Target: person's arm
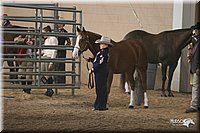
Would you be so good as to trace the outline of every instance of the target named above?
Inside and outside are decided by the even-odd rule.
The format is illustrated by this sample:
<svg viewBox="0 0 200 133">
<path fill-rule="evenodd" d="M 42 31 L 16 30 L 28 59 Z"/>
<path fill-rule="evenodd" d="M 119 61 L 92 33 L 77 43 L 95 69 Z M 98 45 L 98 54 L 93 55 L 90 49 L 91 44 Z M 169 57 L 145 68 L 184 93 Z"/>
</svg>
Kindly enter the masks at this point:
<svg viewBox="0 0 200 133">
<path fill-rule="evenodd" d="M 58 41 L 56 37 L 52 37 L 50 40 L 50 44 L 54 46 L 57 46 L 58 45 Z M 56 58 L 57 52 L 58 51 L 54 49 L 53 51 L 52 49 L 52 53 L 51 58 L 52 59 Z M 53 70 L 53 62 L 50 62 L 48 66 L 48 70 Z"/>
<path fill-rule="evenodd" d="M 50 41 L 50 44 L 54 46 L 58 46 L 58 41 L 56 37 L 52 37 Z M 52 59 L 56 58 L 57 54 L 57 50 L 55 49 L 54 49 L 51 56 Z"/>
<path fill-rule="evenodd" d="M 191 62 L 192 57 L 192 53 L 193 45 L 191 42 L 189 45 L 188 43 L 188 49 L 187 54 L 188 62 Z"/>
<path fill-rule="evenodd" d="M 69 37 L 67 37 L 65 39 L 67 42 L 66 46 L 67 45 L 71 45 L 71 42 Z M 64 29 L 64 32 L 67 33 L 68 33 L 68 31 Z"/>
<path fill-rule="evenodd" d="M 16 43 L 23 45 L 25 44 L 25 38 L 23 38 L 20 34 L 19 36 L 14 38 L 14 42 L 18 42 Z"/>
<path fill-rule="evenodd" d="M 196 74 L 200 76 L 200 58 L 199 60 L 200 52 L 200 41 L 197 48 L 197 49 L 196 53 L 197 51 L 196 55 L 197 53 L 197 59 L 198 57 L 197 62 L 197 67 Z"/>
</svg>

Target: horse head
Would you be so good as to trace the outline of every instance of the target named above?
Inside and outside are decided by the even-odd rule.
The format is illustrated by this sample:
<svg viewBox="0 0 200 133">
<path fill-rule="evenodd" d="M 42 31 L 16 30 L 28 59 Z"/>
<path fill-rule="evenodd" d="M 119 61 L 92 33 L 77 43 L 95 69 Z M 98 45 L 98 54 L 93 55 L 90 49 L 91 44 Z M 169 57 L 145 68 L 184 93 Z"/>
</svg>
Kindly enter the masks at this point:
<svg viewBox="0 0 200 133">
<path fill-rule="evenodd" d="M 90 42 L 89 41 L 89 36 L 88 36 L 86 31 L 84 27 L 83 28 L 82 32 L 81 29 L 77 27 L 78 34 L 76 39 L 76 43 L 74 47 L 74 49 L 72 55 L 73 58 L 77 58 L 85 51 L 89 49 Z"/>
</svg>

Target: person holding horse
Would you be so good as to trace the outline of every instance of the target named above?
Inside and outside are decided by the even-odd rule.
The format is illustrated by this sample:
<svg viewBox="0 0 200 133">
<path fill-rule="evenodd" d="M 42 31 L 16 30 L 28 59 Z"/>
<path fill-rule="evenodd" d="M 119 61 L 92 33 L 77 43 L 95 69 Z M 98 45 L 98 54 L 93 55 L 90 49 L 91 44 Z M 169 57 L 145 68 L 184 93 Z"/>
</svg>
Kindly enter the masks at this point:
<svg viewBox="0 0 200 133">
<path fill-rule="evenodd" d="M 43 59 L 52 59 L 56 58 L 57 54 L 57 50 L 53 49 L 43 49 L 41 52 L 42 56 L 40 57 Z M 54 36 L 44 36 L 45 41 L 43 45 L 45 46 L 46 45 L 51 46 L 49 45 L 53 46 L 57 46 L 58 45 L 58 41 L 56 37 Z M 54 66 L 53 62 L 41 62 L 41 71 L 44 72 L 50 72 L 54 71 Z M 44 81 L 45 81 L 46 84 L 52 84 L 53 82 L 53 77 L 49 75 L 47 76 L 43 76 L 41 80 Z M 48 88 L 45 94 L 47 96 L 51 97 L 54 93 L 54 91 L 50 88 Z M 43 32 L 52 32 L 51 27 L 49 26 L 47 26 L 43 28 Z"/>
<path fill-rule="evenodd" d="M 188 46 L 188 57 L 190 65 L 190 72 L 192 76 L 191 75 L 192 85 L 192 99 L 190 105 L 190 107 L 186 109 L 186 113 L 196 112 L 199 111 L 200 107 L 199 100 L 199 96 L 200 80 L 200 58 L 199 60 L 200 54 L 200 22 L 198 22 L 195 26 L 193 32 L 194 35 L 192 36 L 193 38 L 193 43 Z"/>
<path fill-rule="evenodd" d="M 100 50 L 97 54 L 93 62 L 93 66 L 92 70 L 89 71 L 89 73 L 94 72 L 95 76 L 96 92 L 96 99 L 94 103 L 94 108 L 92 109 L 93 111 L 97 110 L 102 111 L 109 109 L 107 108 L 106 107 L 108 94 L 107 96 L 107 81 L 109 69 L 108 69 L 109 51 L 109 46 L 113 46 L 112 42 L 111 44 L 111 39 L 108 37 L 106 37 L 102 36 L 101 39 L 96 40 L 95 43 L 100 44 Z"/>
<path fill-rule="evenodd" d="M 33 45 L 34 41 L 34 38 L 29 35 L 23 36 L 25 35 L 20 35 L 13 40 L 18 43 L 20 45 Z M 19 58 L 23 58 L 29 60 L 32 58 L 32 49 L 22 48 L 18 48 L 18 54 L 20 54 L 16 57 Z M 25 61 L 18 61 L 17 64 L 21 66 L 19 67 L 23 67 L 19 70 L 22 72 L 33 72 L 33 69 L 31 67 L 33 66 L 33 62 L 29 61 L 31 62 Z M 32 83 L 32 75 L 27 75 L 23 74 L 21 77 L 21 85 L 31 85 Z M 26 93 L 29 94 L 31 93 L 31 88 L 27 88 L 22 90 Z M 24 81 L 27 79 L 28 79 L 28 81 Z"/>
<path fill-rule="evenodd" d="M 69 37 L 64 36 L 66 37 L 60 36 L 62 37 L 58 37 L 58 45 L 62 45 L 63 46 L 67 45 L 71 45 L 71 41 L 70 41 Z M 65 75 L 61 76 L 60 75 L 58 76 L 54 76 L 55 78 L 55 83 L 61 84 L 59 83 L 65 84 L 66 82 L 66 77 Z M 57 62 L 55 65 L 55 71 L 65 71 L 65 63 L 61 62 Z M 66 57 L 66 50 L 58 50 L 57 53 L 57 58 L 61 58 L 65 59 Z M 64 25 L 65 27 L 65 24 L 58 24 L 59 31 L 61 34 L 64 33 L 68 33 L 66 29 L 65 31 Z M 66 42 L 68 43 L 65 43 Z"/>
</svg>

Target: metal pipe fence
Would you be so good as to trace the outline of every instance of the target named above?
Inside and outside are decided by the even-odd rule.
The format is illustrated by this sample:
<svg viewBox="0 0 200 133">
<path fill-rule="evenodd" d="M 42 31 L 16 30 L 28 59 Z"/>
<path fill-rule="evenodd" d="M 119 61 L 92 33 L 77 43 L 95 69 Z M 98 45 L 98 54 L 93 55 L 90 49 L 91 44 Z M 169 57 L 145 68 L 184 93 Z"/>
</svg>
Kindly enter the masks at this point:
<svg viewBox="0 0 200 133">
<path fill-rule="evenodd" d="M 57 93 L 57 89 L 72 89 L 72 95 L 74 95 L 74 89 L 80 88 L 80 84 L 81 80 L 80 78 L 81 74 L 81 59 L 77 60 L 67 56 L 66 58 L 44 59 L 40 58 L 42 57 L 41 50 L 46 49 L 62 50 L 66 50 L 68 54 L 71 53 L 73 49 L 75 41 L 76 33 L 76 26 L 82 27 L 82 11 L 75 8 L 77 7 L 59 7 L 57 3 L 55 4 L 30 4 L 2 3 L 2 7 L 9 7 L 14 9 L 17 8 L 30 9 L 35 11 L 35 13 L 32 17 L 31 15 L 27 16 L 23 16 L 23 14 L 20 16 L 7 16 L 1 17 L 1 20 L 8 20 L 13 21 L 26 22 L 34 24 L 34 27 L 18 27 L 20 28 L 12 27 L 14 28 L 7 27 L 1 28 L 2 33 L 6 35 L 10 34 L 23 35 L 29 35 L 33 36 L 35 41 L 33 45 L 21 45 L 13 41 L 2 41 L 2 49 L 10 48 L 15 49 L 22 48 L 31 49 L 34 53 L 31 55 L 26 54 L 10 53 L 2 53 L 3 61 L 12 62 L 16 65 L 12 66 L 2 66 L 3 71 L 2 74 L 3 79 L 2 82 L 14 82 L 29 81 L 33 81 L 32 85 L 11 84 L 5 85 L 3 83 L 3 89 L 22 89 L 27 88 L 38 89 L 42 89 L 50 87 L 55 89 Z M 64 46 L 57 45 L 59 46 L 43 46 L 43 36 L 68 37 L 73 41 L 71 46 L 66 45 Z M 41 62 L 65 63 L 67 69 L 64 71 L 42 72 L 41 68 Z M 67 80 L 65 84 L 61 83 L 45 84 L 41 82 L 41 76 L 66 76 Z M 72 25 L 72 32 L 65 33 L 59 34 L 57 24 L 61 24 Z M 52 24 L 54 25 L 52 33 L 42 32 L 43 27 L 45 23 Z M 71 13 L 73 17 L 67 20 L 59 20 L 59 12 L 66 13 Z M 15 62 L 32 62 L 34 65 L 27 67 L 17 66 Z M 10 69 L 21 69 L 19 70 L 28 69 L 32 69 L 32 72 L 8 71 Z M 34 77 L 31 79 L 20 79 L 19 75 L 30 75 Z M 54 11 L 53 16 L 45 16 L 43 11 Z M 9 75 L 13 75 L 18 76 L 18 78 L 9 78 L 8 79 Z M 79 21 L 77 21 L 77 16 L 79 17 Z M 24 58 L 28 56 L 31 58 Z M 19 55 L 22 58 L 18 58 Z"/>
</svg>

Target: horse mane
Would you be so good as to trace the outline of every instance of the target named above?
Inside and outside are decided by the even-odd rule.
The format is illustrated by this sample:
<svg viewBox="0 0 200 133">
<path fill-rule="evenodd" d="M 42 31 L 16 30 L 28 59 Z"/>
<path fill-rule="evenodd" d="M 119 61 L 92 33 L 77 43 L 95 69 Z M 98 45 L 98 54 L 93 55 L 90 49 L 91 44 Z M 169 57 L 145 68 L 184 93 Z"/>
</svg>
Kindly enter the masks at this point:
<svg viewBox="0 0 200 133">
<path fill-rule="evenodd" d="M 87 34 L 92 34 L 97 37 L 101 37 L 103 35 L 100 35 L 100 34 L 89 31 L 86 31 Z"/>
<path fill-rule="evenodd" d="M 147 34 L 151 35 L 155 35 L 169 33 L 176 33 L 185 31 L 190 30 L 192 29 L 190 28 L 186 28 L 182 29 L 178 29 L 172 30 L 164 31 L 157 33 L 153 34 L 155 33 L 150 33 L 143 30 L 134 30 L 130 32 L 129 31 L 129 35 L 131 33 L 137 33 L 139 35 L 147 35 Z"/>
</svg>

